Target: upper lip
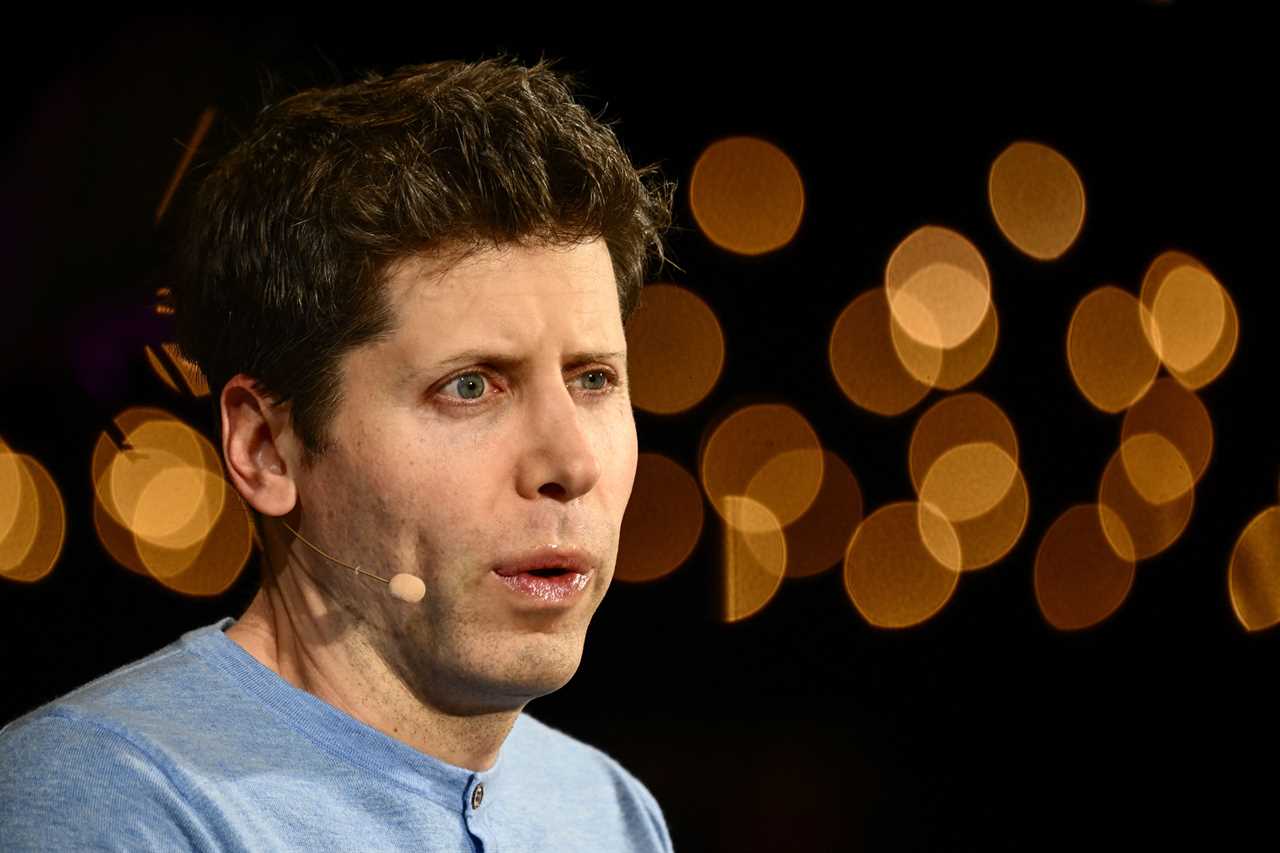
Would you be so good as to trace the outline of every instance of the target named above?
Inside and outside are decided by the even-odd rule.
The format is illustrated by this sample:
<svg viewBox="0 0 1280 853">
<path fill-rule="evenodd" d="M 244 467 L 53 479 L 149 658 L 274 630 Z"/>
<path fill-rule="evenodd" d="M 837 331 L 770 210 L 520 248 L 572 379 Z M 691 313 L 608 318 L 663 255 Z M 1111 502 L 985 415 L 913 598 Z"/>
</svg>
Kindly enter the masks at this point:
<svg viewBox="0 0 1280 853">
<path fill-rule="evenodd" d="M 529 571 L 554 568 L 567 570 L 580 574 L 586 574 L 594 568 L 594 561 L 587 553 L 577 549 L 554 546 L 547 546 L 532 550 L 524 551 L 504 557 L 494 565 L 493 571 L 501 576 L 512 576 Z"/>
</svg>

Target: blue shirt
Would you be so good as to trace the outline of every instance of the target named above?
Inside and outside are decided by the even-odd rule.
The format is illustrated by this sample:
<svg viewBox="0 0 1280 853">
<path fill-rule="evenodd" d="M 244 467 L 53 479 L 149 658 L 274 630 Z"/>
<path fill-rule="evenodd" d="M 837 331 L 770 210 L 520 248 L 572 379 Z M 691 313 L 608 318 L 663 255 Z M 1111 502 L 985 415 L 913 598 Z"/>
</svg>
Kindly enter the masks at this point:
<svg viewBox="0 0 1280 853">
<path fill-rule="evenodd" d="M 173 644 L 30 713 L 0 730 L 0 848 L 6 851 L 94 849 L 119 850 L 412 850 L 529 853 L 536 851 L 670 851 L 672 846 L 661 810 L 644 786 L 608 756 L 521 713 L 491 770 L 477 773 L 430 757 L 362 723 L 280 678 L 222 633 L 232 619 L 188 633 Z"/>
</svg>

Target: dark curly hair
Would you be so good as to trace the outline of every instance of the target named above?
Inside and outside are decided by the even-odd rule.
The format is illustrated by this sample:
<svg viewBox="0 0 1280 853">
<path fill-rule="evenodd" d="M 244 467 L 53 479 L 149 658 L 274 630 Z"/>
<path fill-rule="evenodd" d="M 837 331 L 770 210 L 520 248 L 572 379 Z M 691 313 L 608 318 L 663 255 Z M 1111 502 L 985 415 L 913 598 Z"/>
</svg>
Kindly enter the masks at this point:
<svg viewBox="0 0 1280 853">
<path fill-rule="evenodd" d="M 336 88 L 305 90 L 263 110 L 245 138 L 216 163 L 197 189 L 187 214 L 174 289 L 179 347 L 206 374 L 216 402 L 227 379 L 244 372 L 277 404 L 286 403 L 310 464 L 328 446 L 328 426 L 340 398 L 340 365 L 343 354 L 390 331 L 393 319 L 382 285 L 391 265 L 410 256 L 458 247 L 472 250 L 512 243 L 568 244 L 602 237 L 610 250 L 624 322 L 636 305 L 650 258 L 663 261 L 662 234 L 670 223 L 673 188 L 653 167 L 635 168 L 611 128 L 572 99 L 572 80 L 543 61 L 527 69 L 505 58 L 472 63 L 450 61 L 407 67 Z"/>
</svg>

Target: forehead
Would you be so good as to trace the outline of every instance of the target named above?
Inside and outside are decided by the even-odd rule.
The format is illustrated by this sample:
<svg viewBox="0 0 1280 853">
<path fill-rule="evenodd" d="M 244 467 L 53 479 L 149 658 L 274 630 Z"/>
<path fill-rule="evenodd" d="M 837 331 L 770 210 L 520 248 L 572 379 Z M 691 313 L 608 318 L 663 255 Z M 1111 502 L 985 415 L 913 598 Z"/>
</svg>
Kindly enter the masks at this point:
<svg viewBox="0 0 1280 853">
<path fill-rule="evenodd" d="M 450 349 L 487 346 L 518 349 L 557 342 L 576 347 L 621 346 L 624 340 L 615 276 L 607 246 L 602 239 L 566 246 L 513 244 L 470 252 L 412 258 L 395 265 L 387 279 L 387 299 L 396 320 L 388 343 L 399 349 L 435 353 Z"/>
</svg>

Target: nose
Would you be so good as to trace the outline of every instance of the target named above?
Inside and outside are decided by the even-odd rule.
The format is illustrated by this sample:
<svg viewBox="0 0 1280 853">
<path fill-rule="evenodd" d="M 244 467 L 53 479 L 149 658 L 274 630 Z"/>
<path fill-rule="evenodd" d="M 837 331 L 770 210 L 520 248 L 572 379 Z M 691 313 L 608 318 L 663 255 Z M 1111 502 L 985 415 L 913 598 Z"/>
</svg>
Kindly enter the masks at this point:
<svg viewBox="0 0 1280 853">
<path fill-rule="evenodd" d="M 571 501 L 589 492 L 600 478 L 601 470 L 594 446 L 583 424 L 580 410 L 571 393 L 562 382 L 531 396 L 522 428 L 526 445 L 521 454 L 517 487 L 522 497 L 533 500 L 540 495 L 563 502 Z"/>
</svg>

